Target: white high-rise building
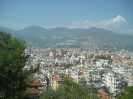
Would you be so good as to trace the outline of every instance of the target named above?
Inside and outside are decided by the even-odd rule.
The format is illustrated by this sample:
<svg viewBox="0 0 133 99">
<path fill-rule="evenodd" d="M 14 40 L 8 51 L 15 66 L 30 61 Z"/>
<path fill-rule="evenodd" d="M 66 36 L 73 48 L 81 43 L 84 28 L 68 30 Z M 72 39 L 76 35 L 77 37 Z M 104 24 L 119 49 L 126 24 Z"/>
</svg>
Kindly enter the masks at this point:
<svg viewBox="0 0 133 99">
<path fill-rule="evenodd" d="M 108 73 L 103 75 L 104 77 L 103 78 L 104 80 L 103 81 L 106 85 L 107 88 L 109 92 L 114 93 L 120 93 L 125 86 L 126 86 L 126 82 L 124 81 L 124 77 L 117 73 L 111 71 L 109 72 Z"/>
</svg>

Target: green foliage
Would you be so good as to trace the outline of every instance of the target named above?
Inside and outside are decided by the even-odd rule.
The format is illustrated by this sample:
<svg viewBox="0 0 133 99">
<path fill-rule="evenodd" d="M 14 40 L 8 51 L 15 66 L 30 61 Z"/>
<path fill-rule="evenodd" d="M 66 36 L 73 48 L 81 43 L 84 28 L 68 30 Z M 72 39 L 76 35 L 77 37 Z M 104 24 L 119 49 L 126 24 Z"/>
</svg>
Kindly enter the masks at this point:
<svg viewBox="0 0 133 99">
<path fill-rule="evenodd" d="M 56 96 L 56 94 L 54 90 L 50 87 L 49 88 L 48 86 L 47 91 L 40 95 L 40 99 L 57 99 Z"/>
<path fill-rule="evenodd" d="M 127 94 L 133 94 L 133 86 L 129 86 L 124 89 L 126 90 Z"/>
<path fill-rule="evenodd" d="M 94 54 L 90 54 L 90 56 L 88 57 L 93 58 L 94 56 Z"/>
<path fill-rule="evenodd" d="M 101 76 L 102 78 L 104 73 L 105 75 L 105 72 L 101 70 L 99 73 Z"/>
<path fill-rule="evenodd" d="M 100 56 L 95 56 L 95 58 L 99 59 L 103 59 L 112 60 L 111 57 L 111 56 L 99 55 Z"/>
<path fill-rule="evenodd" d="M 117 96 L 117 99 L 133 99 L 133 86 L 129 86 L 125 88 L 125 93 L 121 95 L 121 94 Z"/>
<path fill-rule="evenodd" d="M 45 92 L 43 94 L 40 98 L 41 99 L 89 99 L 89 95 L 86 91 L 83 86 L 75 82 L 74 82 L 72 78 L 65 78 L 64 81 L 60 87 L 56 90 L 55 91 L 51 89 L 49 91 L 49 89 Z"/>
<path fill-rule="evenodd" d="M 59 64 L 57 61 L 56 64 L 53 66 L 58 66 Z"/>
<path fill-rule="evenodd" d="M 14 37 L 13 39 L 11 35 L 11 34 L 4 32 L 0 32 L 0 98 L 5 99 L 18 99 L 24 96 L 25 96 L 26 92 L 27 94 L 28 92 L 26 88 L 26 80 L 29 75 L 34 71 L 35 72 L 34 70 L 28 71 L 30 70 L 23 70 L 25 63 L 28 59 L 29 55 L 26 55 L 24 51 L 25 51 L 26 45 L 25 47 L 25 43 L 22 39 Z"/>
<path fill-rule="evenodd" d="M 81 78 L 80 78 L 78 82 L 80 83 L 78 84 L 84 85 L 85 83 L 85 78 L 83 77 Z"/>
<path fill-rule="evenodd" d="M 108 62 L 108 64 L 110 64 L 111 65 L 113 60 L 111 58 Z"/>
<path fill-rule="evenodd" d="M 72 64 L 68 64 L 67 63 L 66 68 L 69 68 L 73 66 Z"/>
<path fill-rule="evenodd" d="M 65 99 L 82 99 L 80 98 L 85 99 L 87 98 L 87 94 L 83 86 L 82 86 L 75 82 L 70 78 L 65 78 L 63 83 L 61 87 L 60 86 L 58 90 L 57 88 L 57 92 L 59 93 L 62 92 L 61 96 L 62 95 L 63 98 L 65 95 Z"/>
</svg>

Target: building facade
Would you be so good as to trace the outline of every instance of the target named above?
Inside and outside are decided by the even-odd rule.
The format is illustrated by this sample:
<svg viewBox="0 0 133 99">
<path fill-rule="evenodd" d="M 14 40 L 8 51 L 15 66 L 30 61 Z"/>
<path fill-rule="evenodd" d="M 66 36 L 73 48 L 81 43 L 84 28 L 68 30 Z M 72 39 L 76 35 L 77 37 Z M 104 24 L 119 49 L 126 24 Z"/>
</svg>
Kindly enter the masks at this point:
<svg viewBox="0 0 133 99">
<path fill-rule="evenodd" d="M 109 92 L 114 93 L 121 93 L 122 92 L 122 88 L 123 90 L 126 85 L 126 81 L 125 83 L 124 77 L 117 73 L 111 71 L 109 72 L 108 73 L 103 75 L 104 77 L 103 76 L 103 81 L 105 84 Z"/>
</svg>

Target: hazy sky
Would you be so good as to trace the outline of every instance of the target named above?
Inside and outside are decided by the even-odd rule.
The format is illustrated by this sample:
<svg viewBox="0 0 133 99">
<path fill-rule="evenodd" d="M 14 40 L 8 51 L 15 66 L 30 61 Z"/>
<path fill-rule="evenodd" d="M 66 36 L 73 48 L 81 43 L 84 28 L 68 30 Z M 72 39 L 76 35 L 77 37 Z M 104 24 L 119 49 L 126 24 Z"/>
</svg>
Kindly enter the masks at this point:
<svg viewBox="0 0 133 99">
<path fill-rule="evenodd" d="M 0 26 L 3 27 L 7 27 L 16 30 L 22 29 L 28 26 L 33 25 L 37 25 L 46 28 L 60 27 L 75 28 L 86 28 L 95 27 L 102 28 L 116 32 L 120 33 L 124 33 L 133 34 L 133 0 L 0 0 Z"/>
</svg>

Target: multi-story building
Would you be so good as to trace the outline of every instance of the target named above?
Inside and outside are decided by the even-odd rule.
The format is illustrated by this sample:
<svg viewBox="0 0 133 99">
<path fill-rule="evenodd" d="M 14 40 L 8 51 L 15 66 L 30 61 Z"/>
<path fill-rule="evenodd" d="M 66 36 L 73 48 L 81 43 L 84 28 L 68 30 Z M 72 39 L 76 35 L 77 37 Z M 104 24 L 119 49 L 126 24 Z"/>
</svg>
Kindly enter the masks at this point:
<svg viewBox="0 0 133 99">
<path fill-rule="evenodd" d="M 64 78 L 58 76 L 60 75 L 54 74 L 53 74 L 51 80 L 51 87 L 55 90 L 60 86 L 64 79 Z"/>
<path fill-rule="evenodd" d="M 67 51 L 63 50 L 59 50 L 58 53 L 59 56 L 62 57 L 66 54 L 67 54 Z"/>
<path fill-rule="evenodd" d="M 92 87 L 97 90 L 101 89 L 105 89 L 105 85 L 102 81 L 102 79 L 100 75 L 99 76 L 99 71 L 89 71 L 86 78 L 85 79 L 85 83 L 86 87 L 91 88 Z"/>
<path fill-rule="evenodd" d="M 53 58 L 57 57 L 56 56 L 56 50 L 50 50 L 49 56 Z"/>
<path fill-rule="evenodd" d="M 103 76 L 103 81 L 106 85 L 107 88 L 109 92 L 114 93 L 121 93 L 123 88 L 126 86 L 126 81 L 125 83 L 124 77 L 117 73 L 111 71 L 109 72 L 108 73 L 103 75 L 104 77 Z"/>
</svg>

